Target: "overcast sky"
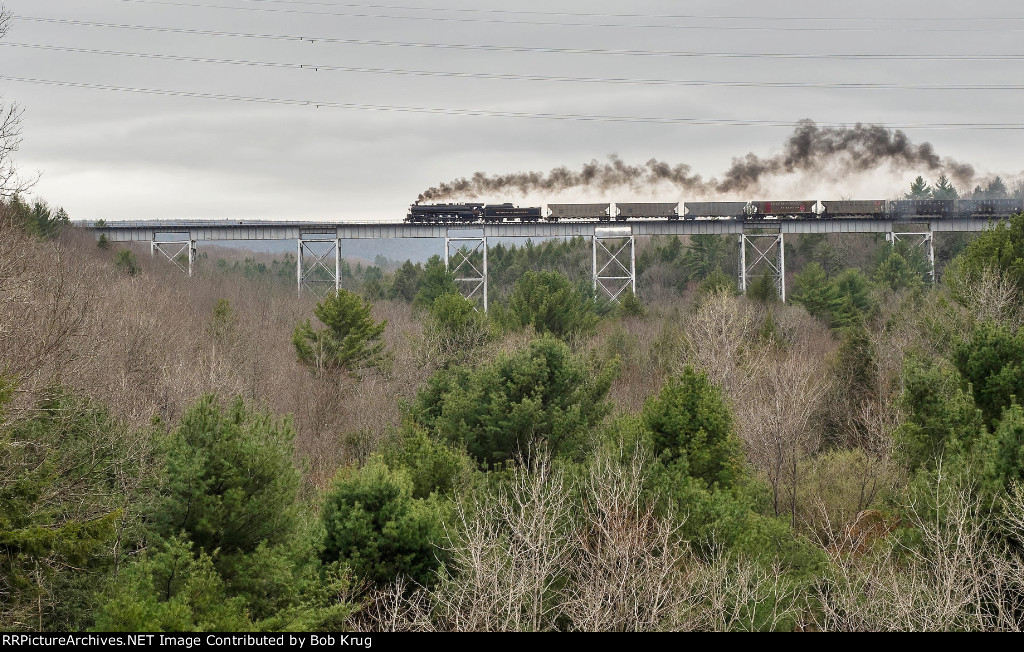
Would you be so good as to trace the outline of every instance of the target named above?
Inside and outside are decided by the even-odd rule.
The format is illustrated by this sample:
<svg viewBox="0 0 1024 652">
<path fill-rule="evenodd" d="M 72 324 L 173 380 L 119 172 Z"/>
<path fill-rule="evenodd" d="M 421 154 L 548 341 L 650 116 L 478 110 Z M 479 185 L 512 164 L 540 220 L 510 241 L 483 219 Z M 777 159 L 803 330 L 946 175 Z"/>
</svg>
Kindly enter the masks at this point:
<svg viewBox="0 0 1024 652">
<path fill-rule="evenodd" d="M 1024 84 L 1019 57 L 1024 56 L 1024 7 L 1019 0 L 956 3 L 915 0 L 827 3 L 820 0 L 611 1 L 327 0 L 0 0 L 14 18 L 0 49 L 0 95 L 24 107 L 23 144 L 17 159 L 26 171 L 42 171 L 35 193 L 67 209 L 73 220 L 179 218 L 400 219 L 422 189 L 479 170 L 494 173 L 572 167 L 613 153 L 636 164 L 656 157 L 713 177 L 748 150 L 763 156 L 778 152 L 796 120 L 903 125 L 912 141 L 931 141 L 939 154 L 972 163 L 982 173 L 1020 175 L 1024 130 L 934 129 L 938 123 L 1023 124 Z M 815 192 L 818 197 L 889 197 L 920 171 L 884 169 L 857 179 L 779 179 L 772 194 Z M 784 126 L 708 125 L 568 120 L 316 107 L 316 103 L 515 113 L 777 122 Z M 557 197 L 488 197 L 528 204 L 562 200 L 685 200 L 684 193 L 663 187 L 644 192 L 566 193 Z M 331 70 L 327 67 L 600 79 L 594 82 L 432 76 Z M 737 54 L 787 53 L 813 58 L 642 55 L 635 51 Z M 198 94 L 294 101 L 296 105 L 209 99 Z M 709 86 L 613 82 L 609 79 L 703 81 Z M 504 46 L 502 50 L 381 45 L 364 43 Z M 834 88 L 835 83 L 894 85 L 896 89 Z M 985 91 L 948 88 L 964 84 L 1014 85 Z M 904 59 L 869 59 L 826 55 L 907 55 Z M 795 89 L 766 86 L 767 82 L 796 83 Z M 749 82 L 760 86 L 724 86 L 721 82 Z M 929 84 L 938 88 L 907 88 L 906 84 Z M 171 92 L 137 93 L 113 88 Z"/>
</svg>

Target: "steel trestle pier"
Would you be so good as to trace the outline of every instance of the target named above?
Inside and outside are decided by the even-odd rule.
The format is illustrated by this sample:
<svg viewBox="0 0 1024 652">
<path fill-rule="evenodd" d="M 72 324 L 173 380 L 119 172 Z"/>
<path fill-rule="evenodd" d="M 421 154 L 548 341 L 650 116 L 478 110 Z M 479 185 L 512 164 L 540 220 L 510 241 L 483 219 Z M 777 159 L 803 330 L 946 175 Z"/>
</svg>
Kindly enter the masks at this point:
<svg viewBox="0 0 1024 652">
<path fill-rule="evenodd" d="M 761 219 L 635 220 L 628 222 L 579 221 L 465 224 L 461 223 L 352 222 L 183 220 L 109 222 L 76 224 L 111 242 L 150 242 L 152 256 L 158 251 L 191 276 L 198 242 L 234 241 L 293 240 L 297 242 L 297 286 L 300 293 L 303 287 L 341 286 L 341 240 L 415 238 L 445 239 L 445 265 L 456 274 L 465 295 L 482 300 L 483 309 L 487 311 L 487 239 L 496 237 L 507 238 L 586 237 L 592 239 L 594 292 L 600 288 L 609 299 L 618 300 L 626 289 L 636 292 L 635 236 L 714 234 L 737 236 L 740 251 L 738 275 L 740 288 L 745 291 L 758 268 L 773 276 L 781 298 L 785 299 L 784 235 L 793 234 L 885 233 L 890 243 L 902 240 L 925 247 L 934 282 L 934 232 L 977 232 L 990 228 L 997 220 L 961 217 L 937 219 Z M 469 260 L 477 250 L 482 253 L 479 266 Z M 310 265 L 303 263 L 307 256 L 313 258 Z M 187 250 L 187 266 L 182 259 Z M 598 254 L 604 256 L 599 267 Z"/>
</svg>

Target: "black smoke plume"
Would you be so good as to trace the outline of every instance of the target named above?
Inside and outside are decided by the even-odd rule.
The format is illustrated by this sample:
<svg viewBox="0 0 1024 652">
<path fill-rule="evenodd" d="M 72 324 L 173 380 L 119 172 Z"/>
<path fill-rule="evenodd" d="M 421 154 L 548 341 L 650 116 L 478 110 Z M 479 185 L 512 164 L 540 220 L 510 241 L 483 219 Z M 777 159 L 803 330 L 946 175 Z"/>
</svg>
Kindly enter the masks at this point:
<svg viewBox="0 0 1024 652">
<path fill-rule="evenodd" d="M 538 191 L 554 192 L 576 188 L 608 189 L 626 187 L 634 190 L 666 183 L 688 192 L 703 196 L 740 192 L 759 188 L 764 178 L 795 173 L 818 174 L 828 171 L 833 175 L 862 173 L 886 166 L 895 171 L 944 172 L 957 186 L 968 187 L 974 181 L 975 170 L 971 165 L 938 156 L 930 143 L 913 144 L 902 130 L 892 130 L 880 125 L 857 124 L 852 127 L 819 127 L 812 119 L 801 120 L 786 142 L 780 155 L 762 157 L 752 153 L 734 159 L 732 165 L 718 178 L 704 180 L 685 164 L 670 164 L 653 158 L 642 165 L 630 165 L 612 154 L 607 162 L 591 161 L 575 171 L 563 166 L 547 172 L 521 172 L 499 175 L 476 172 L 472 176 L 440 184 L 421 193 L 416 202 L 478 197 L 513 192 L 521 194 Z"/>
</svg>

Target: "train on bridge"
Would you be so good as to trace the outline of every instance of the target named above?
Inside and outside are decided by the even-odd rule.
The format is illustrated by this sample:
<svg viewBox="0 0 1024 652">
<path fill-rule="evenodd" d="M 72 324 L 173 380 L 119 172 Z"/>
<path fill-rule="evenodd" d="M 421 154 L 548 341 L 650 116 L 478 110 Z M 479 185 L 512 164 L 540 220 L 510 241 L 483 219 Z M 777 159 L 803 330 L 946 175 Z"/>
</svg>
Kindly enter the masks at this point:
<svg viewBox="0 0 1024 652">
<path fill-rule="evenodd" d="M 553 203 L 535 207 L 519 207 L 512 204 L 460 203 L 412 204 L 405 221 L 411 223 L 485 223 L 579 220 L 606 222 L 624 222 L 631 219 L 680 220 L 712 219 L 723 220 L 773 220 L 788 219 L 803 220 L 864 218 L 902 220 L 956 218 L 1004 218 L 1024 211 L 1024 199 L 1004 199 L 811 200 L 781 200 L 674 202 Z"/>
</svg>

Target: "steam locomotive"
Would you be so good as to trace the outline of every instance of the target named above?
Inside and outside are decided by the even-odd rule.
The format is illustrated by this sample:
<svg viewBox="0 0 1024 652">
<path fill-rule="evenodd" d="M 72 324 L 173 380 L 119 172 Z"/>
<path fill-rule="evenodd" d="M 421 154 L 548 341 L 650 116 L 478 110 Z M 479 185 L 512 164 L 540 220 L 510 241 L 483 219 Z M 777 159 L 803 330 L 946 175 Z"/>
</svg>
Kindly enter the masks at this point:
<svg viewBox="0 0 1024 652">
<path fill-rule="evenodd" d="M 654 202 L 626 203 L 548 204 L 542 207 L 516 207 L 512 203 L 492 204 L 476 203 L 412 204 L 405 221 L 412 223 L 536 222 L 542 219 L 553 222 L 564 219 L 608 222 L 635 219 L 687 220 L 702 219 L 730 219 L 735 220 L 869 218 L 881 219 L 946 218 L 998 218 L 1024 212 L 1024 199 L 914 199 L 908 200 L 789 200 L 722 201 L 661 203 Z"/>
</svg>

